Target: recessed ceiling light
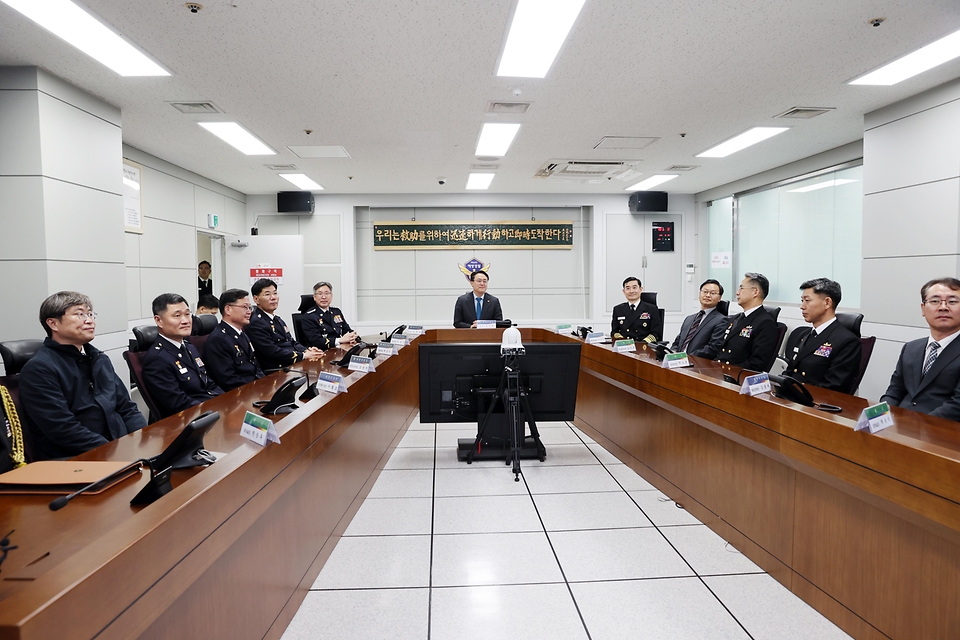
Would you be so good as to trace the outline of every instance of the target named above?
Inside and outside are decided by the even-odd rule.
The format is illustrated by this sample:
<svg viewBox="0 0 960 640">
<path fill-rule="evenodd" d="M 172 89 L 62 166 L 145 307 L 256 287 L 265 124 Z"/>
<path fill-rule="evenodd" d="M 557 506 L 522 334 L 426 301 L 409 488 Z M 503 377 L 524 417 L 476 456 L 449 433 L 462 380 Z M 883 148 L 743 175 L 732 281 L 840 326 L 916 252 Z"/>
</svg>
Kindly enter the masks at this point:
<svg viewBox="0 0 960 640">
<path fill-rule="evenodd" d="M 800 193 L 804 193 L 825 188 L 856 182 L 856 180 L 848 179 L 836 179 L 834 180 L 830 180 L 794 189 L 789 190 L 789 192 Z"/>
<path fill-rule="evenodd" d="M 300 173 L 296 174 L 277 174 L 281 177 L 290 182 L 302 190 L 308 191 L 319 190 L 323 190 L 324 188 L 304 174 Z"/>
<path fill-rule="evenodd" d="M 168 72 L 111 29 L 69 0 L 0 0 L 36 23 L 122 76 L 170 76 Z"/>
<path fill-rule="evenodd" d="M 519 0 L 507 37 L 497 74 L 499 76 L 541 78 L 545 77 L 586 0 Z"/>
<path fill-rule="evenodd" d="M 246 155 L 274 155 L 277 153 L 271 149 L 245 129 L 235 122 L 200 122 L 198 124 L 220 138 Z"/>
<path fill-rule="evenodd" d="M 518 131 L 521 124 L 493 123 L 484 123 L 481 130 L 475 153 L 476 156 L 500 157 L 505 155 Z"/>
<path fill-rule="evenodd" d="M 649 177 L 645 180 L 625 189 L 627 191 L 643 191 L 651 189 L 661 184 L 678 177 L 678 175 L 673 175 L 660 174 Z"/>
<path fill-rule="evenodd" d="M 955 32 L 898 59 L 876 70 L 852 80 L 849 84 L 854 85 L 874 85 L 889 86 L 923 72 L 960 56 L 960 31 Z"/>
<path fill-rule="evenodd" d="M 723 158 L 745 148 L 788 130 L 788 127 L 755 127 L 749 130 L 697 155 L 697 157 L 710 157 Z"/>
<path fill-rule="evenodd" d="M 483 190 L 488 189 L 495 175 L 492 173 L 469 173 L 466 185 L 466 189 Z"/>
</svg>

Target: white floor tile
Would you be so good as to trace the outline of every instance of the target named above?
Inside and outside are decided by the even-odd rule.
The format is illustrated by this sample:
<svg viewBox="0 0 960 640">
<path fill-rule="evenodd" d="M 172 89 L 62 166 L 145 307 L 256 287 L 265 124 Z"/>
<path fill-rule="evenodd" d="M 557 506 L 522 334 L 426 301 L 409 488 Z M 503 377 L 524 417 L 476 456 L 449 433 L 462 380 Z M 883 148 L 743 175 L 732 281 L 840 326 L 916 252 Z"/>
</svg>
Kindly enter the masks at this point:
<svg viewBox="0 0 960 640">
<path fill-rule="evenodd" d="M 620 460 L 614 455 L 608 451 L 602 446 L 596 443 L 590 443 L 587 445 L 603 464 L 607 465 L 622 464 L 622 461 Z"/>
<path fill-rule="evenodd" d="M 373 498 L 427 497 L 431 497 L 433 493 L 433 470 L 382 470 L 368 497 Z"/>
<path fill-rule="evenodd" d="M 585 443 L 590 444 L 596 443 L 593 439 L 580 429 L 574 426 L 570 426 L 574 431 Z"/>
<path fill-rule="evenodd" d="M 543 531 L 542 525 L 529 495 L 517 495 L 515 496 L 489 496 L 436 498 L 434 510 L 434 533 L 438 535 L 456 533 L 490 533 Z"/>
<path fill-rule="evenodd" d="M 541 532 L 529 533 L 473 534 L 435 536 L 433 554 L 433 586 L 460 586 L 562 582 L 562 576 L 545 534 Z"/>
<path fill-rule="evenodd" d="M 482 467 L 505 467 L 504 460 L 474 460 L 471 464 L 458 460 L 457 455 L 457 450 L 453 448 L 443 448 L 437 450 L 436 461 L 436 469 L 470 469 Z"/>
<path fill-rule="evenodd" d="M 653 525 L 624 491 L 599 493 L 541 494 L 535 496 L 535 503 L 547 531 L 649 527 Z"/>
<path fill-rule="evenodd" d="M 446 423 L 437 423 L 437 430 L 467 430 L 472 429 L 475 435 L 478 426 L 476 422 L 450 422 Z"/>
<path fill-rule="evenodd" d="M 583 444 L 583 442 L 577 434 L 568 426 L 558 427 L 544 427 L 538 424 L 541 440 L 546 446 L 564 444 Z"/>
<path fill-rule="evenodd" d="M 313 585 L 313 589 L 337 589 L 403 587 L 429 587 L 430 547 L 430 536 L 387 536 L 383 537 L 347 537 L 341 538 Z"/>
<path fill-rule="evenodd" d="M 696 578 L 667 579 L 584 583 L 570 585 L 592 640 L 619 640 L 630 637 L 652 640 L 745 640 L 749 637 L 704 585 Z"/>
<path fill-rule="evenodd" d="M 763 573 L 761 569 L 705 525 L 691 525 L 693 526 L 662 527 L 661 531 L 690 565 L 699 576 L 710 575 L 752 573 Z"/>
<path fill-rule="evenodd" d="M 477 432 L 475 427 L 472 429 L 459 429 L 437 430 L 437 446 L 438 450 L 451 448 L 456 449 L 459 439 L 475 439 Z"/>
<path fill-rule="evenodd" d="M 553 532 L 548 535 L 568 581 L 587 581 L 690 576 L 694 574 L 678 553 L 672 548 L 654 528 Z"/>
<path fill-rule="evenodd" d="M 434 449 L 432 448 L 396 448 L 383 469 L 434 469 Z"/>
<path fill-rule="evenodd" d="M 413 447 L 424 448 L 428 447 L 430 448 L 434 447 L 435 441 L 435 432 L 427 430 L 408 430 L 397 446 L 399 448 Z"/>
<path fill-rule="evenodd" d="M 836 640 L 849 638 L 849 636 L 767 574 L 707 577 L 703 579 L 737 619 L 756 640 Z"/>
<path fill-rule="evenodd" d="M 431 532 L 432 498 L 386 498 L 365 500 L 343 535 L 347 536 L 392 535 L 412 535 L 423 534 L 428 536 Z"/>
<path fill-rule="evenodd" d="M 568 466 L 536 466 L 528 465 L 522 467 L 524 476 L 532 494 L 587 492 L 623 491 L 602 465 Z"/>
<path fill-rule="evenodd" d="M 521 465 L 548 466 L 593 465 L 601 463 L 590 449 L 585 444 L 557 444 L 549 445 L 545 444 L 547 455 L 544 463 L 537 460 L 521 461 Z"/>
<path fill-rule="evenodd" d="M 383 638 L 394 640 L 424 640 L 427 636 L 429 604 L 429 589 L 416 589 L 355 590 L 345 591 L 316 591 L 308 593 L 296 615 L 282 636 L 282 640 L 379 640 Z"/>
<path fill-rule="evenodd" d="M 430 640 L 449 640 L 528 639 L 546 638 L 553 640 L 585 640 L 587 636 L 566 586 L 562 584 L 494 586 L 433 589 Z"/>
<path fill-rule="evenodd" d="M 524 482 L 515 482 L 511 469 L 500 462 L 494 466 L 465 465 L 454 469 L 436 469 L 436 497 L 473 496 L 512 495 L 528 494 Z"/>
<path fill-rule="evenodd" d="M 429 422 L 427 423 L 421 423 L 417 417 L 411 424 L 408 429 L 408 431 L 431 431 L 435 430 L 437 426 L 436 423 Z"/>
<path fill-rule="evenodd" d="M 694 524 L 703 524 L 684 509 L 677 507 L 676 503 L 669 499 L 663 494 L 658 491 L 629 491 L 630 495 L 654 524 L 658 526 L 664 526 Z"/>
<path fill-rule="evenodd" d="M 652 491 L 657 489 L 629 467 L 623 464 L 612 464 L 607 466 L 608 470 L 626 491 Z"/>
</svg>

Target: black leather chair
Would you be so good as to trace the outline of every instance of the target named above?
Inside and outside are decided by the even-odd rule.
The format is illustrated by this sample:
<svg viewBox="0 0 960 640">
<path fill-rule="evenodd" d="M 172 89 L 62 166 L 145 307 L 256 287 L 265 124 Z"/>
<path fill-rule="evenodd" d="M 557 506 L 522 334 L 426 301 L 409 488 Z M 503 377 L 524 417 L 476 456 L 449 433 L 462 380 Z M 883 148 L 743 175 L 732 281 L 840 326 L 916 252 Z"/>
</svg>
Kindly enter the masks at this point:
<svg viewBox="0 0 960 640">
<path fill-rule="evenodd" d="M 836 317 L 838 322 L 853 333 L 858 337 L 861 337 L 861 325 L 864 317 L 863 314 L 840 313 L 836 313 Z"/>
<path fill-rule="evenodd" d="M 778 322 L 777 321 L 778 337 L 775 351 L 763 370 L 763 371 L 768 372 L 771 370 L 777 359 L 780 355 L 781 350 L 783 346 L 784 340 L 787 330 L 786 324 Z M 777 312 L 779 312 L 779 308 L 777 308 Z"/>
<path fill-rule="evenodd" d="M 303 334 L 302 325 L 302 313 L 293 313 L 291 316 L 291 321 L 295 338 L 297 342 L 305 346 L 309 346 L 306 342 Z"/>
<path fill-rule="evenodd" d="M 10 376 L 18 375 L 24 366 L 40 349 L 43 345 L 43 340 L 37 339 L 24 339 L 4 342 L 0 343 L 0 356 L 3 360 L 5 375 Z"/>
<path fill-rule="evenodd" d="M 144 385 L 143 378 L 142 358 L 145 351 L 154 345 L 159 335 L 157 325 L 143 325 L 132 328 L 135 339 L 135 349 L 129 350 L 123 353 L 123 358 L 127 363 L 133 380 L 139 390 L 149 410 L 148 422 L 153 423 L 160 419 L 161 415 L 156 404 Z"/>
<path fill-rule="evenodd" d="M 193 315 L 193 325 L 191 335 L 194 336 L 205 336 L 213 332 L 213 331 L 219 323 L 219 319 L 216 315 L 208 314 L 201 315 Z"/>
<path fill-rule="evenodd" d="M 775 322 L 778 322 L 778 318 L 781 308 L 779 307 L 773 307 L 764 305 L 764 309 L 772 316 Z"/>
<path fill-rule="evenodd" d="M 860 366 L 852 394 L 856 394 L 872 355 L 876 341 L 875 335 L 870 337 L 859 337 L 862 349 Z"/>
<path fill-rule="evenodd" d="M 725 316 L 729 316 L 729 308 L 730 302 L 726 300 L 720 300 L 718 303 L 716 308 L 718 312 Z"/>
<path fill-rule="evenodd" d="M 645 302 L 657 306 L 657 292 L 642 291 L 641 294 L 641 302 Z M 662 328 L 665 321 L 665 310 L 658 307 L 658 310 L 660 318 L 660 324 Z M 656 337 L 658 341 L 663 339 L 664 336 L 660 335 Z"/>
<path fill-rule="evenodd" d="M 298 308 L 298 312 L 304 313 L 316 304 L 312 294 L 301 294 L 301 300 L 300 304 Z"/>
</svg>

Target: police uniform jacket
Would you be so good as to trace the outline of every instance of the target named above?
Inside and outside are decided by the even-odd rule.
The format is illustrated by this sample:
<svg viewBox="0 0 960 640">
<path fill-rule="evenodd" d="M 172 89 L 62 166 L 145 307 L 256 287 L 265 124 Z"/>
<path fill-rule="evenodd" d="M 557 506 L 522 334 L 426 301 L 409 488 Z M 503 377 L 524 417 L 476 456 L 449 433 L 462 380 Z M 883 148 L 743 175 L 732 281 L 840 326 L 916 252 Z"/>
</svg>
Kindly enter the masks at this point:
<svg viewBox="0 0 960 640">
<path fill-rule="evenodd" d="M 239 332 L 224 320 L 220 323 L 208 337 L 204 349 L 204 357 L 208 372 L 220 388 L 227 392 L 264 376 L 256 360 L 252 344 L 248 336 L 243 331 Z"/>
<path fill-rule="evenodd" d="M 74 346 L 60 344 L 46 337 L 43 347 L 24 366 L 20 375 L 20 411 L 26 447 L 34 461 L 74 456 L 140 429 L 146 425 L 146 420 L 129 396 L 126 385 L 119 379 L 108 356 L 89 344 L 85 345 L 83 354 Z"/>
<path fill-rule="evenodd" d="M 656 340 L 661 340 L 663 329 L 659 309 L 654 305 L 640 300 L 636 305 L 635 310 L 631 312 L 629 302 L 624 302 L 614 307 L 612 315 L 611 330 L 611 336 L 619 334 L 626 338 L 631 338 L 635 340 L 643 340 L 652 334 Z"/>
<path fill-rule="evenodd" d="M 325 351 L 336 346 L 336 339 L 352 331 L 340 308 L 329 307 L 325 312 L 315 305 L 302 314 L 300 321 L 305 340 L 309 346 L 313 346 Z"/>
<path fill-rule="evenodd" d="M 756 371 L 766 371 L 778 347 L 778 329 L 773 317 L 761 306 L 747 316 L 742 313 L 728 318 L 728 323 L 717 359 L 721 363 L 733 365 Z"/>
<path fill-rule="evenodd" d="M 729 319 L 715 308 L 704 317 L 686 348 L 687 355 L 712 359 L 716 358 L 724 338 L 725 331 L 729 323 Z M 676 352 L 681 350 L 688 334 L 699 312 L 684 319 L 679 333 L 671 346 L 672 351 Z"/>
<path fill-rule="evenodd" d="M 454 324 L 455 328 L 470 328 L 475 320 L 504 320 L 499 299 L 487 293 L 483 295 L 481 306 L 481 318 L 476 318 L 476 309 L 475 294 L 471 291 L 458 297 L 455 307 Z"/>
<path fill-rule="evenodd" d="M 167 417 L 223 393 L 222 390 L 210 376 L 195 347 L 185 339 L 180 348 L 160 335 L 154 345 L 143 354 L 143 378 L 148 392 L 153 398 L 162 417 Z"/>
<path fill-rule="evenodd" d="M 921 376 L 923 363 L 926 355 L 928 340 L 924 338 L 906 343 L 903 347 L 889 386 L 880 400 L 896 406 L 960 422 L 960 336 L 942 349 L 932 367 L 925 376 Z"/>
<path fill-rule="evenodd" d="M 272 319 L 268 314 L 259 309 L 254 309 L 249 323 L 244 330 L 252 342 L 259 365 L 264 372 L 274 371 L 302 361 L 306 348 L 295 340 L 287 326 L 281 318 L 275 315 Z"/>
<path fill-rule="evenodd" d="M 814 336 L 810 335 L 812 328 L 793 332 L 788 339 L 785 354 L 787 361 L 786 374 L 804 383 L 851 394 L 855 391 L 854 387 L 859 370 L 862 348 L 860 340 L 850 331 L 835 320 L 823 331 Z"/>
</svg>

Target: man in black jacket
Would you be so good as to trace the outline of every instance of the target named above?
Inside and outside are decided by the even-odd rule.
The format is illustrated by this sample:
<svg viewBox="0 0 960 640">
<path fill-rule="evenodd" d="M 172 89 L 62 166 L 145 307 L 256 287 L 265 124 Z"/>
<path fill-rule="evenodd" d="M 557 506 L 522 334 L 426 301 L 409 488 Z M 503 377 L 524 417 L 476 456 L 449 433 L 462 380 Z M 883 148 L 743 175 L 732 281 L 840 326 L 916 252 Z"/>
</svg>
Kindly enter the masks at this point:
<svg viewBox="0 0 960 640">
<path fill-rule="evenodd" d="M 192 333 L 192 315 L 185 298 L 177 294 L 165 293 L 154 299 L 152 308 L 159 333 L 156 343 L 143 354 L 143 378 L 148 391 L 153 398 L 162 416 L 166 417 L 224 393 L 210 376 L 195 347 L 184 339 Z"/>
<path fill-rule="evenodd" d="M 89 343 L 95 338 L 96 317 L 89 297 L 75 292 L 63 291 L 50 295 L 40 307 L 40 321 L 47 335 L 42 348 L 24 367 L 20 375 L 20 402 L 24 433 L 33 461 L 74 456 L 140 429 L 146 425 L 146 420 L 130 398 L 126 387 L 115 373 L 110 358 Z"/>
<path fill-rule="evenodd" d="M 628 277 L 623 282 L 623 293 L 628 301 L 615 306 L 612 313 L 611 335 L 614 339 L 631 338 L 638 341 L 655 342 L 661 339 L 663 329 L 659 311 L 655 305 L 641 301 L 642 286 L 640 280 L 635 277 Z"/>
<path fill-rule="evenodd" d="M 503 316 L 499 301 L 496 297 L 486 293 L 489 276 L 485 271 L 480 270 L 469 273 L 472 291 L 458 297 L 455 306 L 454 321 L 454 328 L 475 328 L 478 320 L 503 320 Z"/>
<path fill-rule="evenodd" d="M 264 376 L 256 360 L 252 343 L 243 330 L 249 324 L 252 312 L 252 308 L 247 291 L 239 289 L 229 289 L 220 296 L 219 307 L 223 320 L 208 337 L 204 349 L 204 357 L 210 374 L 221 388 L 227 392 Z"/>
<path fill-rule="evenodd" d="M 314 306 L 305 311 L 301 317 L 301 328 L 308 345 L 324 350 L 330 349 L 342 345 L 353 345 L 359 337 L 348 324 L 342 311 L 338 308 L 330 306 L 332 302 L 332 285 L 328 282 L 318 282 L 314 287 Z"/>
<path fill-rule="evenodd" d="M 323 357 L 323 351 L 314 347 L 306 347 L 296 342 L 285 323 L 275 312 L 279 305 L 279 298 L 276 283 L 269 279 L 258 279 L 250 289 L 257 307 L 253 311 L 250 321 L 245 330 L 253 345 L 261 369 L 267 373 L 292 365 L 303 360 L 316 360 Z"/>
<path fill-rule="evenodd" d="M 755 371 L 766 371 L 772 361 L 778 346 L 778 330 L 776 322 L 770 314 L 761 306 L 769 291 L 769 280 L 761 274 L 747 272 L 736 293 L 737 301 L 744 312 L 730 318 L 724 336 L 717 359 L 722 363 L 737 366 Z"/>
</svg>

